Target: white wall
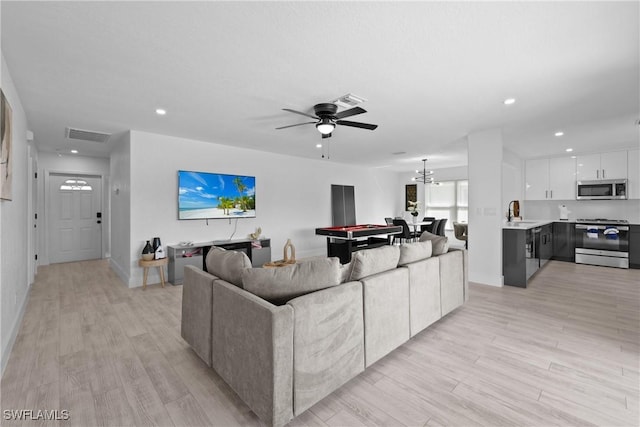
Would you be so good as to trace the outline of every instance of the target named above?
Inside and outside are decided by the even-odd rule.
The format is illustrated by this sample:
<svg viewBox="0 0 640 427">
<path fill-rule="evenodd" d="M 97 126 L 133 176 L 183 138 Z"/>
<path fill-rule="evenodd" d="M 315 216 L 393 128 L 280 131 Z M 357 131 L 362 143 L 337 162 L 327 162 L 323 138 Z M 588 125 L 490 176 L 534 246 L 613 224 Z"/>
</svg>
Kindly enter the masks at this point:
<svg viewBox="0 0 640 427">
<path fill-rule="evenodd" d="M 226 219 L 210 220 L 208 226 L 204 220 L 178 221 L 177 216 L 177 170 L 191 170 L 256 176 L 256 218 L 239 219 L 234 238 L 244 238 L 258 226 L 262 228 L 264 236 L 271 238 L 273 259 L 281 259 L 283 245 L 289 237 L 295 246 L 298 257 L 326 254 L 326 238 L 315 235 L 315 227 L 331 226 L 330 185 L 334 184 L 355 185 L 356 217 L 359 223 L 384 223 L 384 217 L 393 212 L 398 199 L 397 174 L 334 163 L 324 160 L 312 160 L 162 135 L 131 131 L 131 203 L 130 254 L 129 259 L 122 250 L 123 261 L 128 259 L 128 265 L 122 265 L 123 271 L 130 271 L 129 286 L 140 286 L 142 282 L 142 270 L 136 265 L 145 241 L 157 236 L 165 246 L 188 240 L 197 242 L 224 239 L 229 239 L 234 231 L 235 222 Z M 116 256 L 116 235 L 124 235 L 114 210 L 112 256 Z M 119 175 L 113 168 L 120 163 L 112 157 L 111 175 L 114 182 Z M 150 271 L 149 283 L 159 282 L 156 271 Z M 121 152 L 122 163 L 126 163 L 125 155 Z"/>
<path fill-rule="evenodd" d="M 48 231 L 49 225 L 46 220 L 51 215 L 48 215 L 49 203 L 49 173 L 63 173 L 83 175 L 96 175 L 102 177 L 102 210 L 103 214 L 102 251 L 103 256 L 109 256 L 109 217 L 108 213 L 109 205 L 108 193 L 109 183 L 109 159 L 68 154 L 61 155 L 49 152 L 38 152 L 38 161 L 39 174 L 38 185 L 38 214 L 43 220 L 39 222 L 40 230 L 39 265 L 49 265 L 48 240 Z"/>
<path fill-rule="evenodd" d="M 496 286 L 502 286 L 502 189 L 503 183 L 502 178 L 503 152 L 501 130 L 488 130 L 474 133 L 468 136 L 469 204 L 469 233 L 468 237 L 469 255 L 469 280 L 473 282 Z"/>
<path fill-rule="evenodd" d="M 515 154 L 507 149 L 503 149 L 502 174 L 502 215 L 506 218 L 509 203 L 513 200 L 519 200 L 521 206 L 524 199 L 524 161 Z M 523 215 L 522 208 L 521 210 L 521 215 Z"/>
<path fill-rule="evenodd" d="M 131 234 L 131 154 L 130 131 L 122 134 L 112 136 L 114 144 L 110 159 L 110 185 L 108 189 L 110 204 L 111 255 L 110 262 L 112 267 L 125 283 L 129 285 L 131 270 L 130 266 L 131 252 L 130 242 Z"/>
<path fill-rule="evenodd" d="M 28 144 L 26 139 L 27 119 L 4 57 L 2 54 L 1 63 L 1 87 L 12 109 L 12 126 L 13 196 L 12 201 L 0 201 L 0 323 L 1 367 L 3 372 L 19 328 L 30 286 L 28 270 L 29 266 L 28 239 L 29 216 L 28 209 Z"/>
<path fill-rule="evenodd" d="M 446 181 L 463 180 L 468 179 L 468 166 L 461 166 L 457 167 L 452 167 L 448 168 L 434 169 L 434 173 L 433 175 L 436 182 L 441 181 Z"/>
</svg>

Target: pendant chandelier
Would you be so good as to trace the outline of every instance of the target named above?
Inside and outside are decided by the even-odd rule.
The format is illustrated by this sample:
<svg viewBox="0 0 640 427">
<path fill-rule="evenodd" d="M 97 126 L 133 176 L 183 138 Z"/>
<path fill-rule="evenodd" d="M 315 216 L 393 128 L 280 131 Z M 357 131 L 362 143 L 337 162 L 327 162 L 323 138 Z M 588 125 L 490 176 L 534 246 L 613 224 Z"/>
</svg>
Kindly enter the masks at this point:
<svg viewBox="0 0 640 427">
<path fill-rule="evenodd" d="M 426 169 L 426 163 L 427 159 L 422 159 L 423 164 L 423 168 L 422 171 L 418 170 L 416 170 L 416 172 L 417 176 L 412 177 L 411 181 L 417 182 L 421 182 L 424 184 L 429 184 L 434 182 L 433 176 L 433 172 L 432 170 L 428 171 Z"/>
</svg>

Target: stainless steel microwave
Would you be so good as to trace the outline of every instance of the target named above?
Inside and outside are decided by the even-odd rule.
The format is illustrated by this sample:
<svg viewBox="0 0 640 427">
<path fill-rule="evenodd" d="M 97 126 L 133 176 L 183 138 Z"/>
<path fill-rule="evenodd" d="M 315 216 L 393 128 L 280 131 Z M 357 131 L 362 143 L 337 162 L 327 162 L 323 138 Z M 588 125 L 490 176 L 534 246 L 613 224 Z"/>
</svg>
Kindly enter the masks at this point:
<svg viewBox="0 0 640 427">
<path fill-rule="evenodd" d="M 576 200 L 599 200 L 622 199 L 627 199 L 627 179 L 613 179 L 611 180 L 600 180 L 578 181 L 577 182 Z"/>
</svg>

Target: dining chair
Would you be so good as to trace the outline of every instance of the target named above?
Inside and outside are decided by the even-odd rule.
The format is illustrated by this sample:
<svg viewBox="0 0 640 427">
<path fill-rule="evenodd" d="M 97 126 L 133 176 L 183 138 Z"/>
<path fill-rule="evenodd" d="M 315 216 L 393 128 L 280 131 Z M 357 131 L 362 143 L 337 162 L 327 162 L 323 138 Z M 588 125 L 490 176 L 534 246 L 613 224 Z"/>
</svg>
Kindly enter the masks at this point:
<svg viewBox="0 0 640 427">
<path fill-rule="evenodd" d="M 428 231 L 429 233 L 433 233 L 433 229 L 434 221 L 437 219 L 434 217 L 424 217 L 422 221 L 425 222 L 431 222 L 431 224 L 425 225 L 421 225 L 420 228 L 420 232 Z"/>
<path fill-rule="evenodd" d="M 408 223 L 403 219 L 393 219 L 393 225 L 402 226 L 403 230 L 402 232 L 394 235 L 393 236 L 401 241 L 410 241 L 416 238 L 414 234 L 409 227 Z"/>
<path fill-rule="evenodd" d="M 453 222 L 454 231 L 454 235 L 457 239 L 465 242 L 465 249 L 468 249 L 468 240 L 467 236 L 468 230 L 468 225 L 466 224 L 462 224 L 457 222 Z"/>
<path fill-rule="evenodd" d="M 438 224 L 439 224 L 441 220 L 437 219 L 433 219 L 432 223 L 426 231 L 432 234 L 437 234 Z"/>
<path fill-rule="evenodd" d="M 449 219 L 443 218 L 444 219 L 440 219 L 436 230 L 435 228 L 433 234 L 436 234 L 441 236 L 445 236 L 445 227 L 448 220 Z"/>
<path fill-rule="evenodd" d="M 390 217 L 385 217 L 386 226 L 387 225 L 394 225 L 393 223 L 393 219 Z"/>
</svg>

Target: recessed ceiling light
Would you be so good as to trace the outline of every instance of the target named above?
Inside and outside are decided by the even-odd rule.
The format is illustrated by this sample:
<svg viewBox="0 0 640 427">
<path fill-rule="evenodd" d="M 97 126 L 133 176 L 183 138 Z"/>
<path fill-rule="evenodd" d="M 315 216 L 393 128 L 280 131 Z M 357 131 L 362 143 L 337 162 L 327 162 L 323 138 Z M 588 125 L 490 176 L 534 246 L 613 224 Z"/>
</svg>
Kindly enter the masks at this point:
<svg viewBox="0 0 640 427">
<path fill-rule="evenodd" d="M 514 104 L 516 100 L 514 99 L 516 98 L 508 98 L 503 101 L 505 105 L 510 105 Z"/>
<path fill-rule="evenodd" d="M 574 155 L 572 155 L 571 158 L 574 159 L 577 157 Z"/>
<path fill-rule="evenodd" d="M 316 143 L 316 148 L 322 148 L 322 144 L 318 143 L 317 145 Z"/>
<path fill-rule="evenodd" d="M 557 133 L 556 131 L 554 135 L 557 137 L 563 136 L 564 134 L 564 132 L 562 131 L 558 131 Z"/>
<path fill-rule="evenodd" d="M 572 148 L 568 148 L 564 151 L 568 152 L 572 152 L 574 150 Z"/>
<path fill-rule="evenodd" d="M 164 109 L 159 108 L 157 109 L 156 110 L 156 114 L 161 115 L 166 115 L 166 110 Z"/>
<path fill-rule="evenodd" d="M 79 153 L 78 152 L 78 150 L 73 149 L 69 151 L 72 153 L 75 154 Z"/>
</svg>

